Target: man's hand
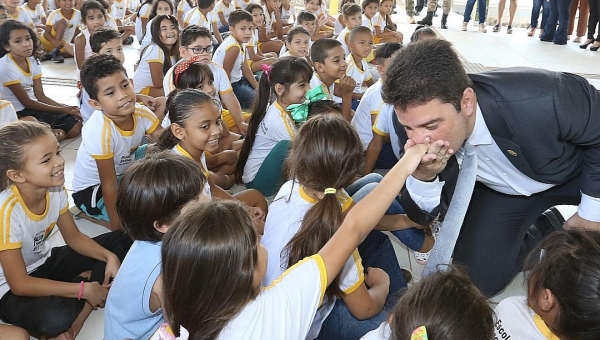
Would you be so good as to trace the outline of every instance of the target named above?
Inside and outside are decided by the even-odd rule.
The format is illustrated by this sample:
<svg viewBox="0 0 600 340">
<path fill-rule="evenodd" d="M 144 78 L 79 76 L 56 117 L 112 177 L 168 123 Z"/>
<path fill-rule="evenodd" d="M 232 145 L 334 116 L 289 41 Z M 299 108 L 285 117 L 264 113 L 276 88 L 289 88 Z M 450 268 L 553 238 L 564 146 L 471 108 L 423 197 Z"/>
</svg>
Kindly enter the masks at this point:
<svg viewBox="0 0 600 340">
<path fill-rule="evenodd" d="M 570 229 L 581 229 L 596 230 L 600 230 L 600 222 L 595 222 L 584 219 L 577 214 L 579 213 L 576 213 L 564 223 L 563 228 L 567 230 Z"/>
<path fill-rule="evenodd" d="M 421 162 L 413 174 L 413 177 L 421 181 L 432 181 L 440 173 L 444 170 L 448 160 L 454 153 L 455 151 L 449 148 L 449 144 L 447 141 L 439 140 L 433 142 L 427 137 L 424 143 L 431 143 L 426 155 Z M 405 151 L 417 144 L 413 140 L 409 139 L 405 146 Z"/>
</svg>

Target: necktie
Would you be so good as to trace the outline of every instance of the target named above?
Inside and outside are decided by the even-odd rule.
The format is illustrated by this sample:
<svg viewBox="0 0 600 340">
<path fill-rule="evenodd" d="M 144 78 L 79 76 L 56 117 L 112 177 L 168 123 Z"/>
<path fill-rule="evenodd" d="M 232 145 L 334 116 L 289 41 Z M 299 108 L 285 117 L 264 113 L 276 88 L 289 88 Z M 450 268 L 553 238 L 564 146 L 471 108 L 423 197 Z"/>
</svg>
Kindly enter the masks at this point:
<svg viewBox="0 0 600 340">
<path fill-rule="evenodd" d="M 423 272 L 423 277 L 442 269 L 437 267 L 441 264 L 449 264 L 466 212 L 468 208 L 476 179 L 477 165 L 477 159 L 474 146 L 470 144 L 465 144 L 463 148 L 465 150 L 455 189 L 447 212 L 441 226 L 440 231 Z"/>
</svg>

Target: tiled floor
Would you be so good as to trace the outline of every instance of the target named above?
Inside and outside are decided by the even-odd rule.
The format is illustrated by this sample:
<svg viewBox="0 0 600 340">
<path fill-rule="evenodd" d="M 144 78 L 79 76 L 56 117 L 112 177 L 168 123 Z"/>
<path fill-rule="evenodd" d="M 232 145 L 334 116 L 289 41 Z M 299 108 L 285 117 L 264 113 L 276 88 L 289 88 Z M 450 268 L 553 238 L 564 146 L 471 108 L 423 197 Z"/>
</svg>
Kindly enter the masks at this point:
<svg viewBox="0 0 600 340">
<path fill-rule="evenodd" d="M 524 66 L 571 72 L 581 74 L 588 78 L 596 87 L 600 88 L 600 52 L 579 49 L 579 44 L 569 42 L 565 47 L 541 42 L 535 37 L 527 37 L 525 29 L 515 27 L 513 35 L 508 35 L 505 30 L 499 33 L 492 33 L 490 26 L 486 34 L 477 32 L 475 26 L 470 26 L 468 32 L 461 32 L 462 16 L 451 12 L 448 22 L 450 27 L 447 31 L 439 29 L 439 18 L 434 18 L 435 29 L 445 38 L 451 41 L 470 67 L 477 70 L 502 67 Z M 46 94 L 58 101 L 73 105 L 77 104 L 75 81 L 77 73 L 73 59 L 67 59 L 64 64 L 43 63 L 44 87 Z M 79 339 L 103 339 L 103 310 L 98 310 L 91 315 L 80 334 Z M 67 161 L 66 171 L 66 188 L 71 192 L 74 162 L 80 142 L 78 139 L 63 141 L 63 154 Z M 410 269 L 418 281 L 422 267 L 416 263 L 413 256 L 398 242 L 394 242 L 401 266 Z M 416 26 L 407 24 L 403 4 L 399 4 L 398 13 L 394 17 L 400 30 L 405 36 L 405 43 L 409 42 L 410 37 Z M 520 274 L 505 291 L 491 300 L 496 303 L 507 296 L 524 294 L 522 278 Z M 139 45 L 125 47 L 126 60 L 125 65 L 130 77 L 133 77 L 133 65 L 139 57 Z M 106 230 L 85 220 L 77 220 L 77 224 L 86 234 L 94 236 Z M 575 212 L 575 207 L 559 207 L 566 218 Z M 55 235 L 52 241 L 55 245 L 63 244 L 60 235 Z"/>
</svg>

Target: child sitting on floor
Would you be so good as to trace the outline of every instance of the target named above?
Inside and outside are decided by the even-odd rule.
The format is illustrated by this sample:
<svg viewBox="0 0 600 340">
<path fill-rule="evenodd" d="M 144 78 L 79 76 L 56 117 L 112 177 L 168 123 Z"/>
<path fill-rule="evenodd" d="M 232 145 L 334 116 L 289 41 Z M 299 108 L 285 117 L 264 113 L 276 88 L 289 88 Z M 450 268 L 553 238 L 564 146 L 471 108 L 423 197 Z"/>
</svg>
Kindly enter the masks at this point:
<svg viewBox="0 0 600 340">
<path fill-rule="evenodd" d="M 81 22 L 81 13 L 75 7 L 74 0 L 56 0 L 59 9 L 52 12 L 48 17 L 45 30 L 41 38 L 42 45 L 46 51 L 50 51 L 52 59 L 55 63 L 64 63 L 64 56 L 71 57 L 75 55 L 73 44 L 73 39 L 80 32 L 78 27 Z"/>
</svg>

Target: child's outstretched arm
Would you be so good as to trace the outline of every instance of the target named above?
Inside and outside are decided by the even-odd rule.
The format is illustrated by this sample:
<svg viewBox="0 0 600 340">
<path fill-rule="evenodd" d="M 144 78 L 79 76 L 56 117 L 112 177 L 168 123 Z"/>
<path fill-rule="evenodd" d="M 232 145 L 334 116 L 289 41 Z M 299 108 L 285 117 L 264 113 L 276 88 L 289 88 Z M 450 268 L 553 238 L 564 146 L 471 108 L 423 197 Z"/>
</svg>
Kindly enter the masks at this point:
<svg viewBox="0 0 600 340">
<path fill-rule="evenodd" d="M 79 35 L 75 37 L 74 43 L 75 59 L 78 70 L 79 68 L 80 70 L 85 60 L 85 49 L 86 41 L 85 37 L 82 32 Z"/>
<path fill-rule="evenodd" d="M 104 200 L 106 209 L 109 219 L 111 231 L 115 231 L 120 229 L 120 218 L 116 211 L 117 179 L 114 162 L 114 158 L 105 159 L 96 160 L 101 185 L 102 193 Z"/>
<path fill-rule="evenodd" d="M 359 202 L 348 213 L 339 229 L 319 252 L 324 262 L 327 273 L 327 286 L 331 283 L 340 271 L 349 257 L 352 253 L 379 221 L 402 188 L 406 180 L 414 171 L 422 160 L 428 161 L 435 158 L 435 154 L 426 155 L 429 145 L 419 144 L 406 149 L 405 154 L 388 173 L 378 185 L 363 199 Z"/>
</svg>

